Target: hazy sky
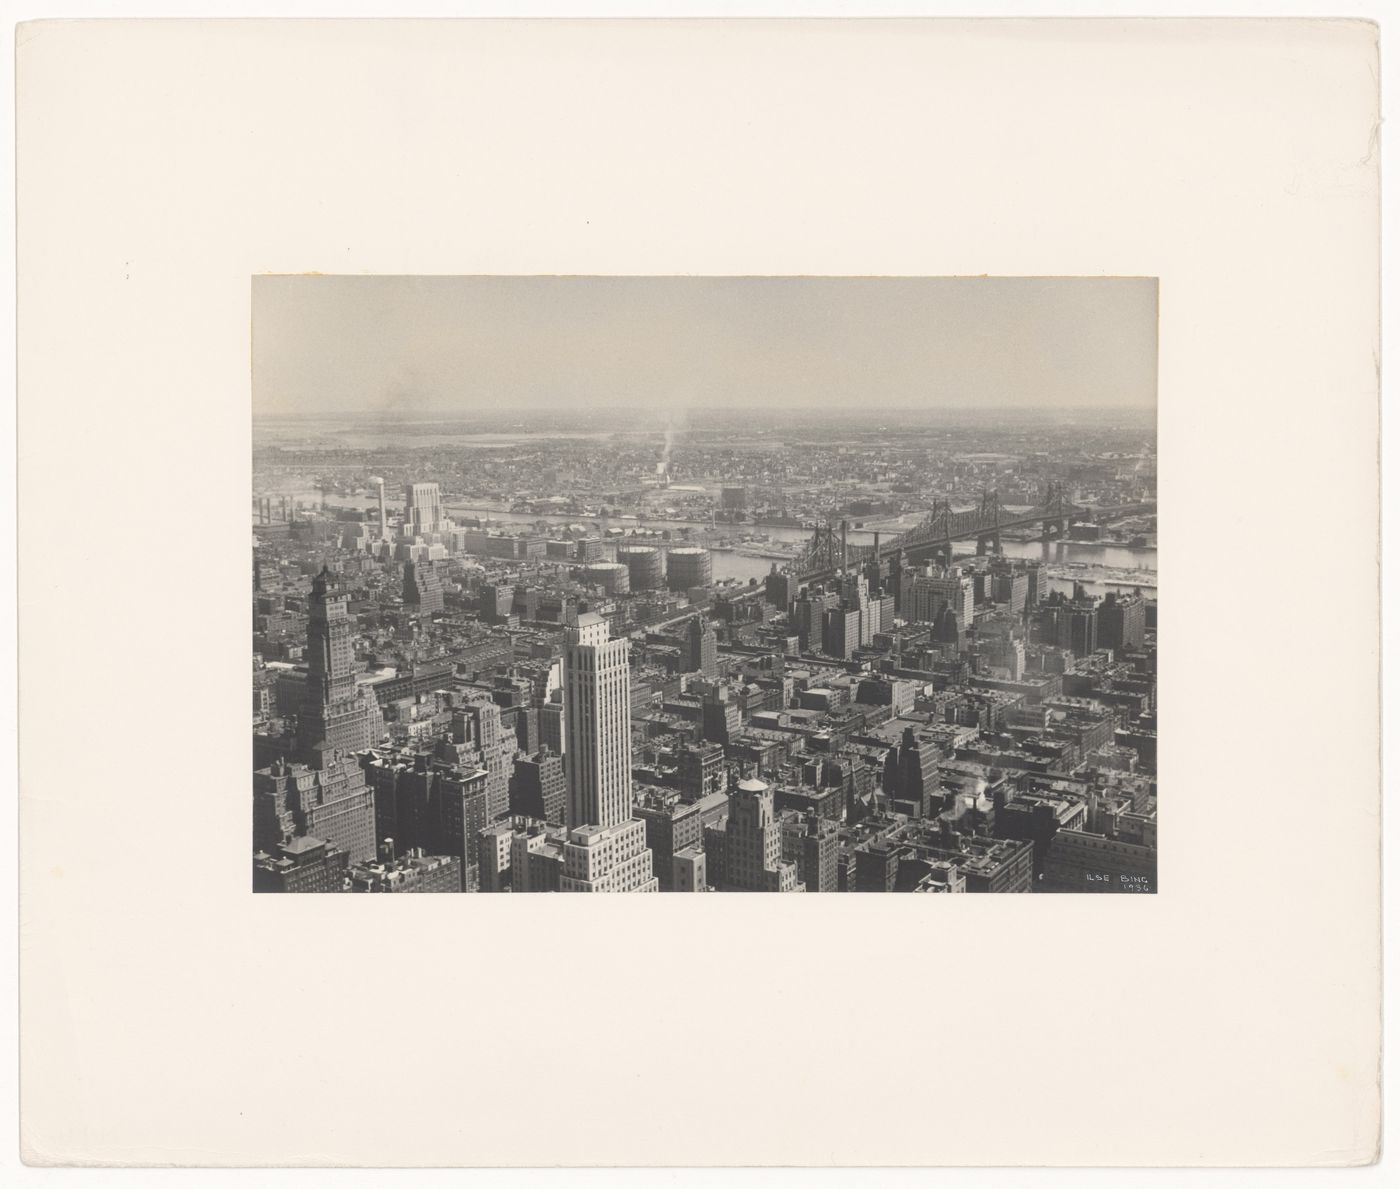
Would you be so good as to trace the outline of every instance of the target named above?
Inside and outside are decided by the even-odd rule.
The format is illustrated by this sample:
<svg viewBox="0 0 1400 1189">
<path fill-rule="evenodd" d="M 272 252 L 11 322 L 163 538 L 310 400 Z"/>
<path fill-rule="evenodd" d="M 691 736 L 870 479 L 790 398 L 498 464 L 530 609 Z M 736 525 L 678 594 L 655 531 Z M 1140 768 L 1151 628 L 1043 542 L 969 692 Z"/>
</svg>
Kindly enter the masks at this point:
<svg viewBox="0 0 1400 1189">
<path fill-rule="evenodd" d="M 563 277 L 255 277 L 253 287 L 254 414 L 273 415 L 342 411 L 468 415 L 474 410 L 636 405 L 649 411 L 752 404 L 776 408 L 849 405 L 961 407 L 1155 406 L 1157 358 L 1157 287 L 1155 279 L 569 278 Z"/>
</svg>

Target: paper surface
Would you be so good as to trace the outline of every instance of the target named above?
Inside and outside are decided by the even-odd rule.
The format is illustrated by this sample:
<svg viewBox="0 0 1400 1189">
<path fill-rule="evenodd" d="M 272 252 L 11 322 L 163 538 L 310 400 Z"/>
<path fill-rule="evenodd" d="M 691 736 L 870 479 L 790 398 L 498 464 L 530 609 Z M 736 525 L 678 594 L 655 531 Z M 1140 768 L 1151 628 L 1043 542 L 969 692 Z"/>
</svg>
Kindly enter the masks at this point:
<svg viewBox="0 0 1400 1189">
<path fill-rule="evenodd" d="M 1377 1143 L 1379 1030 L 1376 33 L 1362 21 L 44 23 L 18 31 L 22 1142 L 32 1164 L 1338 1164 L 1370 1161 Z M 249 356 L 251 276 L 302 273 L 1154 276 L 1160 278 L 1161 871 L 1156 897 L 424 898 L 253 897 L 247 890 Z"/>
</svg>

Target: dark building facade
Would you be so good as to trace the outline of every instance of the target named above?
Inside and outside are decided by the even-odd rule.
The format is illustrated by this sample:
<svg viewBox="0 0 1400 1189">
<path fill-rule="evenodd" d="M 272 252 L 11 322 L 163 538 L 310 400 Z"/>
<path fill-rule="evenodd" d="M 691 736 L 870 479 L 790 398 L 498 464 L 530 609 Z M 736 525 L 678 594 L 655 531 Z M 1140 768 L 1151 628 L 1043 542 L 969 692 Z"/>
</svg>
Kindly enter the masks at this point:
<svg viewBox="0 0 1400 1189">
<path fill-rule="evenodd" d="M 261 852 L 255 854 L 253 869 L 253 891 L 258 892 L 291 893 L 337 893 L 343 890 L 350 858 L 347 853 L 320 839 L 308 836 L 300 836 L 278 845 L 272 854 Z"/>
<path fill-rule="evenodd" d="M 646 840 L 653 857 L 653 868 L 662 891 L 673 890 L 674 865 L 673 858 L 676 852 L 704 844 L 700 805 L 682 802 L 679 793 L 659 790 L 649 790 L 637 797 L 631 813 L 646 824 Z"/>
<path fill-rule="evenodd" d="M 897 882 L 901 849 L 884 840 L 870 840 L 855 849 L 855 885 L 853 890 L 859 892 L 894 892 Z"/>
<path fill-rule="evenodd" d="M 509 791 L 510 813 L 552 823 L 562 823 L 565 817 L 567 802 L 567 787 L 562 757 L 544 748 L 533 755 L 516 757 Z"/>
<path fill-rule="evenodd" d="M 808 893 L 836 892 L 838 888 L 839 827 L 836 822 L 813 813 L 801 814 L 790 812 L 784 816 L 782 823 L 782 856 L 797 866 L 799 878 Z"/>
<path fill-rule="evenodd" d="M 346 854 L 352 863 L 376 857 L 376 830 L 374 796 L 355 758 L 325 755 L 319 768 L 278 758 L 270 767 L 254 771 L 254 849 L 270 853 L 294 839 L 309 836 L 323 840 Z"/>
<path fill-rule="evenodd" d="M 403 597 L 404 604 L 423 615 L 444 610 L 443 584 L 437 567 L 432 561 L 410 562 L 405 563 Z"/>
<path fill-rule="evenodd" d="M 901 743 L 887 755 L 885 771 L 885 789 L 893 810 L 913 817 L 924 818 L 932 815 L 935 801 L 941 796 L 939 786 L 939 760 L 937 748 L 932 742 L 917 739 L 913 727 L 904 729 Z"/>
<path fill-rule="evenodd" d="M 1109 592 L 1098 607 L 1098 642 L 1100 646 L 1113 649 L 1116 655 L 1142 648 L 1145 640 L 1146 622 L 1146 603 L 1139 594 L 1121 595 L 1116 592 Z"/>
<path fill-rule="evenodd" d="M 714 629 L 703 615 L 695 615 L 690 621 L 687 627 L 683 652 L 686 672 L 700 672 L 707 678 L 713 679 L 717 674 L 717 643 Z"/>
</svg>

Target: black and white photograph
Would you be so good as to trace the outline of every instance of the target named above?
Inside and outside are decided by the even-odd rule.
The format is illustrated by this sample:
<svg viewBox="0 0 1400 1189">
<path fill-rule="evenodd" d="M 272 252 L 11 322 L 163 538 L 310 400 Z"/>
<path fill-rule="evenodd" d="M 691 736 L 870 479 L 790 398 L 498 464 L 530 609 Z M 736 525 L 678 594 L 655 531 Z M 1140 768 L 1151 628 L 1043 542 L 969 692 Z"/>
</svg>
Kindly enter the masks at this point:
<svg viewBox="0 0 1400 1189">
<path fill-rule="evenodd" d="M 710 892 L 1154 893 L 1157 887 L 1157 284 L 1153 278 L 258 277 L 253 280 L 253 890 L 279 892 Z"/>
</svg>

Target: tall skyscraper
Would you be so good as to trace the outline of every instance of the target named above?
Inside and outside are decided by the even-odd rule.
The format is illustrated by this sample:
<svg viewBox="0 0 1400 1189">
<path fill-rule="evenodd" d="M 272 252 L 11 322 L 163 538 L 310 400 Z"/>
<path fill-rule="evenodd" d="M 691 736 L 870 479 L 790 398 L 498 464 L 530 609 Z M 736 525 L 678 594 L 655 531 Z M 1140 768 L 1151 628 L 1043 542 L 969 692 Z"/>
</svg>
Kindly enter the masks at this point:
<svg viewBox="0 0 1400 1189">
<path fill-rule="evenodd" d="M 385 506 L 384 479 L 376 476 L 371 479 L 376 488 L 378 512 L 378 540 L 389 540 L 386 504 Z"/>
<path fill-rule="evenodd" d="M 859 616 L 857 623 L 858 639 L 859 646 L 865 646 L 870 644 L 876 631 L 880 630 L 877 620 L 878 616 L 878 608 L 872 610 L 872 602 L 868 580 L 864 575 L 852 572 L 841 576 L 841 608 L 846 611 L 857 611 Z"/>
<path fill-rule="evenodd" d="M 394 554 L 400 561 L 421 561 L 445 558 L 454 542 L 454 524 L 444 515 L 438 483 L 408 483 L 404 489 L 406 506 L 398 543 L 394 547 Z"/>
<path fill-rule="evenodd" d="M 352 632 L 345 593 L 335 590 L 325 567 L 312 583 L 307 636 L 308 676 L 299 711 L 296 756 L 301 763 L 281 755 L 271 766 L 254 771 L 254 848 L 271 853 L 290 840 L 314 837 L 332 845 L 352 862 L 373 860 L 377 851 L 374 796 L 353 753 L 380 741 L 384 725 L 375 696 L 356 684 Z"/>
<path fill-rule="evenodd" d="M 775 561 L 765 579 L 765 599 L 780 610 L 786 611 L 796 597 L 797 581 L 795 576 L 780 572 Z"/>
<path fill-rule="evenodd" d="M 569 790 L 569 827 L 616 825 L 629 819 L 632 806 L 630 712 L 629 640 L 611 640 L 608 622 L 595 612 L 580 616 L 577 625 L 568 631 L 564 656 L 565 769 Z"/>
<path fill-rule="evenodd" d="M 656 892 L 659 887 L 643 821 L 632 817 L 629 648 L 627 639 L 611 640 L 608 624 L 599 614 L 586 612 L 568 631 L 563 664 L 565 755 L 570 832 L 565 847 L 561 890 L 568 892 Z"/>
<path fill-rule="evenodd" d="M 348 615 L 348 596 L 333 588 L 330 572 L 324 567 L 313 581 L 309 612 L 307 648 L 308 666 L 307 693 L 308 710 L 314 713 L 320 707 L 330 707 L 343 702 L 353 695 L 355 688 L 353 657 L 353 626 Z"/>
<path fill-rule="evenodd" d="M 696 614 L 689 622 L 685 639 L 686 672 L 701 672 L 708 680 L 717 676 L 717 640 L 713 628 L 703 614 Z"/>
<path fill-rule="evenodd" d="M 443 513 L 439 485 L 434 482 L 409 483 L 405 487 L 406 512 L 403 531 L 406 538 L 421 537 L 430 543 L 433 535 L 445 532 L 447 527 Z"/>
<path fill-rule="evenodd" d="M 849 610 L 839 607 L 824 612 L 821 642 L 821 650 L 825 655 L 842 659 L 850 659 L 860 646 L 860 634 L 861 614 L 858 608 Z"/>
<path fill-rule="evenodd" d="M 378 742 L 384 728 L 375 696 L 358 688 L 354 670 L 353 627 L 347 610 L 348 595 L 333 588 L 330 572 L 325 567 L 313 581 L 310 603 L 307 644 L 308 672 L 305 697 L 300 712 L 299 747 L 304 756 L 321 749 L 355 752 Z"/>
<path fill-rule="evenodd" d="M 823 644 L 824 630 L 824 618 L 826 611 L 836 606 L 839 598 L 834 594 L 809 591 L 805 597 L 797 599 L 794 604 L 793 615 L 799 638 L 799 647 L 803 652 L 820 650 Z"/>
<path fill-rule="evenodd" d="M 410 561 L 405 564 L 404 573 L 403 600 L 406 605 L 425 615 L 434 612 L 441 612 L 444 608 L 444 597 L 441 577 L 433 561 Z"/>
</svg>

